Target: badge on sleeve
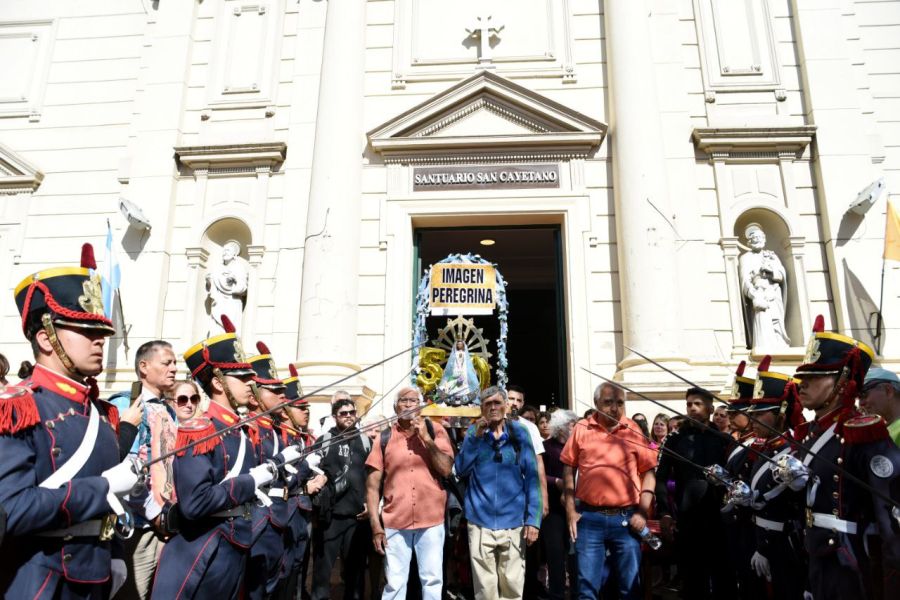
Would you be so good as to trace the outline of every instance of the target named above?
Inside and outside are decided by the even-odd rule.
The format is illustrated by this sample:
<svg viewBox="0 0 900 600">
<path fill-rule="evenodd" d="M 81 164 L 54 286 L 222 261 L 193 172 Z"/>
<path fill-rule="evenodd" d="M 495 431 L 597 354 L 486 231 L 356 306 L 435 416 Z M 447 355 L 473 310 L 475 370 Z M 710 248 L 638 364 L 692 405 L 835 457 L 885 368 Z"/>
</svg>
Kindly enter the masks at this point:
<svg viewBox="0 0 900 600">
<path fill-rule="evenodd" d="M 874 455 L 870 461 L 870 469 L 875 475 L 881 478 L 890 478 L 893 474 L 894 468 L 892 463 L 885 455 Z"/>
</svg>

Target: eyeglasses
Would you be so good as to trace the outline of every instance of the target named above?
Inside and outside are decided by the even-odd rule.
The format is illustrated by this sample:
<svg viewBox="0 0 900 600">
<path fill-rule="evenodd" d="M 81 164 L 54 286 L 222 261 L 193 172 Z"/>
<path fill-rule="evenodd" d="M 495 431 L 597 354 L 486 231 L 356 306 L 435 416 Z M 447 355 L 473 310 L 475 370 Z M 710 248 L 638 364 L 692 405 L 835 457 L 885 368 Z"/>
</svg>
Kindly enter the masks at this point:
<svg viewBox="0 0 900 600">
<path fill-rule="evenodd" d="M 182 395 L 177 396 L 174 400 L 178 406 L 185 406 L 189 402 L 196 405 L 200 403 L 201 397 L 197 394 L 195 394 L 190 396 Z"/>
<path fill-rule="evenodd" d="M 348 411 L 340 411 L 336 413 L 337 416 L 342 417 L 350 416 L 354 416 L 358 413 L 357 412 L 356 410 L 352 410 Z"/>
</svg>

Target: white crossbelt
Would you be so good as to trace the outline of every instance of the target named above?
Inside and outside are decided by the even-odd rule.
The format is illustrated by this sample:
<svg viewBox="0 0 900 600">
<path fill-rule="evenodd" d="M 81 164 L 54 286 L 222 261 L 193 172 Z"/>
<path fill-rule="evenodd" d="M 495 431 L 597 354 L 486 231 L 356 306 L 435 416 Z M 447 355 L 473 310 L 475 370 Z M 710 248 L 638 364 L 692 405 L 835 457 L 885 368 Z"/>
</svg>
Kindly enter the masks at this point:
<svg viewBox="0 0 900 600">
<path fill-rule="evenodd" d="M 840 519 L 832 514 L 820 513 L 812 513 L 813 521 L 813 526 L 825 529 L 833 530 L 848 534 L 856 534 L 857 530 L 857 523 Z"/>
<path fill-rule="evenodd" d="M 758 516 L 754 516 L 754 521 L 757 526 L 763 529 L 770 531 L 775 531 L 780 532 L 784 531 L 785 523 L 766 519 Z"/>
<path fill-rule="evenodd" d="M 80 444 L 72 456 L 47 478 L 39 484 L 41 488 L 56 489 L 72 480 L 87 462 L 92 454 L 98 434 L 100 418 L 99 411 L 90 401 L 88 405 L 90 412 L 87 428 Z"/>
</svg>

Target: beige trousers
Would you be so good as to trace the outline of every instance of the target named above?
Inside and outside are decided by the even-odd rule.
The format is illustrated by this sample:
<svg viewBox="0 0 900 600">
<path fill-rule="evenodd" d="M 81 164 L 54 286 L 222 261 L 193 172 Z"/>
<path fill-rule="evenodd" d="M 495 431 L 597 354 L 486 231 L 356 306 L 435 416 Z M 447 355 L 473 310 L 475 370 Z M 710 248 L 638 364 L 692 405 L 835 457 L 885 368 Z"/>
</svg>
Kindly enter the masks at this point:
<svg viewBox="0 0 900 600">
<path fill-rule="evenodd" d="M 149 598 L 160 554 L 165 544 L 155 533 L 153 528 L 146 529 L 135 529 L 132 537 L 125 541 L 126 563 L 128 570 L 128 578 L 122 588 L 115 596 L 115 600 L 145 600 Z"/>
<path fill-rule="evenodd" d="M 522 527 L 503 530 L 491 530 L 468 523 L 468 537 L 475 596 L 475 600 L 521 599 L 523 594 L 525 571 L 524 566 L 525 544 Z"/>
</svg>

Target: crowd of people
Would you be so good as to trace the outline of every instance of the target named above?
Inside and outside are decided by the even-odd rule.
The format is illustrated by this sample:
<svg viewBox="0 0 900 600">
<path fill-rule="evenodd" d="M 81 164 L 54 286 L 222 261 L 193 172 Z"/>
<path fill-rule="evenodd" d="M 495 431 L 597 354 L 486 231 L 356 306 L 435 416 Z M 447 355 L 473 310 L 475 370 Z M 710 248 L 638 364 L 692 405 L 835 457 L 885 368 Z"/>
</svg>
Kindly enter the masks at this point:
<svg viewBox="0 0 900 600">
<path fill-rule="evenodd" d="M 0 356 L 0 480 L 0 591 L 5 598 L 201 598 L 344 599 L 649 598 L 657 591 L 688 599 L 892 598 L 900 587 L 900 384 L 897 374 L 871 365 L 875 354 L 859 341 L 815 327 L 804 362 L 792 376 L 772 370 L 767 356 L 750 379 L 739 366 L 730 396 L 719 408 L 715 394 L 697 386 L 686 390 L 684 412 L 626 416 L 626 388 L 608 379 L 595 388 L 592 409 L 581 417 L 566 409 L 536 410 L 520 386 L 487 386 L 479 395 L 480 416 L 463 426 L 421 414 L 428 403 L 419 389 L 408 385 L 392 396 L 394 417 L 364 421 L 349 393 L 337 390 L 331 398 L 330 417 L 313 425 L 296 373 L 280 379 L 272 354 L 261 341 L 250 358 L 226 317 L 223 333 L 203 340 L 182 353 L 190 379 L 178 380 L 179 360 L 170 342 L 148 341 L 136 351 L 133 390 L 101 401 L 95 379 L 102 371 L 105 339 L 115 330 L 104 312 L 91 250 L 84 248 L 81 267 L 53 268 L 28 277 L 16 288 L 15 297 L 35 361 L 21 366 L 19 384 L 6 382 L 10 363 Z M 816 413 L 807 422 L 802 409 Z"/>
</svg>

